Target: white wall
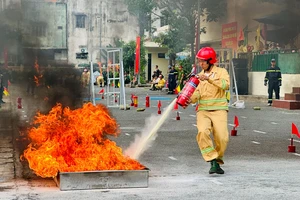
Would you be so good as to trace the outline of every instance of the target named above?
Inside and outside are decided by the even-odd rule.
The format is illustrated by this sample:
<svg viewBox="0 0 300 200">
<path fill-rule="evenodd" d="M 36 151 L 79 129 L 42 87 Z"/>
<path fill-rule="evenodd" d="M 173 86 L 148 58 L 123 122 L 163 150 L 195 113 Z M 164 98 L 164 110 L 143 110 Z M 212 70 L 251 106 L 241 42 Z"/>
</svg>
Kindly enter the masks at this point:
<svg viewBox="0 0 300 200">
<path fill-rule="evenodd" d="M 265 72 L 250 72 L 248 73 L 249 83 L 249 94 L 252 95 L 268 95 L 267 86 L 264 86 L 264 82 Z M 287 93 L 292 93 L 292 87 L 300 87 L 300 74 L 282 74 L 282 85 L 280 91 L 280 97 L 284 97 L 284 94 Z"/>
<path fill-rule="evenodd" d="M 90 55 L 92 47 L 96 49 L 99 47 L 106 47 L 110 45 L 114 46 L 114 39 L 119 38 L 126 42 L 134 40 L 138 34 L 138 25 L 136 17 L 129 14 L 127 7 L 124 3 L 124 0 L 105 0 L 101 1 L 97 0 L 68 0 L 68 60 L 70 64 L 80 64 L 78 63 L 88 62 L 84 60 L 76 60 L 76 52 L 80 52 L 81 47 L 87 47 Z M 76 28 L 76 14 L 86 14 L 86 28 Z M 96 62 L 98 52 L 95 50 L 93 53 L 94 62 Z"/>
</svg>

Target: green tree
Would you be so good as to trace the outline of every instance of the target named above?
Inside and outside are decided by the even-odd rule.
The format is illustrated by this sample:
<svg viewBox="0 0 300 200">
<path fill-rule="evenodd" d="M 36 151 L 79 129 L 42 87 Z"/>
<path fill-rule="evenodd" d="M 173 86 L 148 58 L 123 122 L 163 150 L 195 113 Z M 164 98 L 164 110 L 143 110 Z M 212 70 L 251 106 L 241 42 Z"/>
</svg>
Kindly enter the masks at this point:
<svg viewBox="0 0 300 200">
<path fill-rule="evenodd" d="M 129 13 L 134 15 L 138 17 L 139 30 L 139 34 L 140 36 L 144 36 L 144 29 L 146 28 L 151 29 L 151 14 L 154 8 L 157 6 L 156 1 L 152 0 L 125 0 L 125 2 L 128 6 Z"/>
<path fill-rule="evenodd" d="M 127 43 L 126 43 L 122 46 L 123 50 L 123 62 L 124 70 L 125 72 L 129 72 L 132 76 L 134 73 L 135 59 L 136 41 L 131 41 Z M 141 52 L 140 59 L 140 64 L 141 68 L 140 69 L 140 73 L 141 83 L 145 83 L 145 68 L 147 64 L 146 55 L 146 50 L 144 46 L 144 42 L 142 38 L 141 37 L 141 42 L 140 49 L 141 47 L 140 54 Z"/>
<path fill-rule="evenodd" d="M 160 6 L 166 9 L 162 13 L 168 20 L 170 27 L 170 29 L 167 34 L 161 34 L 154 40 L 164 46 L 168 47 L 169 49 L 170 64 L 175 62 L 176 55 L 175 53 L 183 50 L 183 49 L 187 44 L 190 46 L 191 56 L 191 61 L 195 60 L 194 59 L 194 53 L 195 45 L 194 47 L 196 29 L 196 25 L 198 18 L 198 0 L 179 0 L 175 2 L 171 0 L 162 0 Z M 224 7 L 226 7 L 226 0 L 200 0 L 200 15 L 204 16 L 206 21 L 216 21 L 225 14 L 226 10 Z M 205 27 L 200 29 L 200 33 L 206 33 Z"/>
</svg>

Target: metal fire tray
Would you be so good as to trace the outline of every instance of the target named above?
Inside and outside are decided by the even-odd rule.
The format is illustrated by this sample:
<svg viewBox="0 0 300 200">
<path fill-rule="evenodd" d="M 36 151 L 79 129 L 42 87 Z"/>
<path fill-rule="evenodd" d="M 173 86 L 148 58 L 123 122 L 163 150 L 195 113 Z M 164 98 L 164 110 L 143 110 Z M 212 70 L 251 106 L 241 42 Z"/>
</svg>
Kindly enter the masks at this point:
<svg viewBox="0 0 300 200">
<path fill-rule="evenodd" d="M 94 171 L 72 172 L 60 172 L 54 179 L 57 185 L 62 191 L 71 190 L 78 190 L 101 189 L 108 189 L 131 188 L 144 188 L 148 187 L 149 169 L 142 170 L 112 170 Z"/>
</svg>

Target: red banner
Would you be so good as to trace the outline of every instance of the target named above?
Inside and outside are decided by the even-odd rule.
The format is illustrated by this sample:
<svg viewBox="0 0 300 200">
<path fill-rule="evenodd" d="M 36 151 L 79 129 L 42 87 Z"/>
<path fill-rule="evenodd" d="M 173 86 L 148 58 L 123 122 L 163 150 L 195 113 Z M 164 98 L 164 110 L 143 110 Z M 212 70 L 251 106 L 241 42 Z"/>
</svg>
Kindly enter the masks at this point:
<svg viewBox="0 0 300 200">
<path fill-rule="evenodd" d="M 136 53 L 135 58 L 135 74 L 138 74 L 139 73 L 140 63 L 140 36 L 137 36 L 136 41 L 136 50 L 135 55 Z"/>
<path fill-rule="evenodd" d="M 237 22 L 232 22 L 234 23 L 224 24 L 222 26 L 222 48 L 228 48 L 237 49 Z"/>
</svg>

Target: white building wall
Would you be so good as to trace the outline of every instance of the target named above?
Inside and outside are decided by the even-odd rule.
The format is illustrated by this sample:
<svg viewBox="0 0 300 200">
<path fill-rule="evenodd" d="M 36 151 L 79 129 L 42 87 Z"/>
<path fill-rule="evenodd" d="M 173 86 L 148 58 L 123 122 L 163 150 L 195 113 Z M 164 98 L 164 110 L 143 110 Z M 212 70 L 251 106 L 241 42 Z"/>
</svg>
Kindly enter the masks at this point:
<svg viewBox="0 0 300 200">
<path fill-rule="evenodd" d="M 250 72 L 248 73 L 249 83 L 249 94 L 254 95 L 268 95 L 268 91 L 267 86 L 264 86 L 264 82 L 265 72 Z M 292 93 L 292 87 L 300 87 L 300 81 L 299 83 L 300 75 L 298 74 L 282 74 L 282 85 L 280 91 L 280 97 L 284 97 L 284 94 L 287 93 Z"/>
<path fill-rule="evenodd" d="M 114 46 L 114 39 L 121 39 L 126 42 L 134 40 L 138 34 L 138 25 L 136 17 L 129 14 L 127 7 L 122 0 L 106 0 L 102 1 L 96 0 L 68 0 L 68 60 L 70 64 L 77 64 L 90 61 L 80 60 L 76 60 L 76 53 L 80 51 L 82 48 L 86 48 L 91 55 L 92 49 L 98 49 L 100 47 L 106 47 L 110 45 Z M 76 14 L 86 14 L 85 28 L 76 28 Z M 97 62 L 97 50 L 93 50 L 93 62 Z"/>
</svg>

